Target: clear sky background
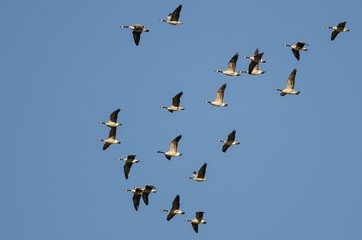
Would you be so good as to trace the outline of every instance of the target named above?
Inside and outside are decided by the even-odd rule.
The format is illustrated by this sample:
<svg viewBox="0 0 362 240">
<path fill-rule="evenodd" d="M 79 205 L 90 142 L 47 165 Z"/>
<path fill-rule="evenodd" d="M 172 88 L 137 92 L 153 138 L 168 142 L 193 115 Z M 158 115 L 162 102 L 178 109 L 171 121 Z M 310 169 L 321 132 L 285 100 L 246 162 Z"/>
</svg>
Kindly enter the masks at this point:
<svg viewBox="0 0 362 240">
<path fill-rule="evenodd" d="M 319 240 L 362 239 L 362 174 L 361 53 L 362 28 L 361 1 L 350 0 L 342 1 L 266 1 L 113 1 L 11 1 L 3 0 L 0 4 L 0 80 L 1 136 L 0 199 L 0 238 L 5 240 L 32 239 L 42 240 L 87 239 L 171 239 Z M 251 56 L 257 47 L 263 52 L 266 63 L 260 65 L 265 75 L 229 77 L 213 71 L 226 69 L 228 60 L 239 51 L 237 70 L 246 70 L 250 61 L 240 56 Z M 117 137 L 122 143 L 102 150 L 103 142 L 97 142 L 97 138 L 107 138 L 109 129 L 97 121 L 107 121 L 110 113 L 121 107 Z M 133 209 L 132 194 L 123 190 L 146 185 L 153 184 L 159 192 L 150 195 L 149 207 L 142 202 L 138 213 Z M 280 96 L 273 88 L 285 88 L 287 78 L 293 68 L 297 68 L 296 89 L 302 91 L 299 96 Z M 176 194 L 181 195 L 181 208 L 187 214 L 175 216 L 169 223 L 160 208 L 169 209 Z M 158 150 L 167 151 L 171 140 L 179 134 L 183 136 L 178 146 L 183 155 L 168 161 Z M 143 33 L 138 48 L 133 42 L 131 29 L 119 29 L 119 25 L 144 24 L 151 32 Z M 115 160 L 135 153 L 140 162 L 132 167 L 129 180 L 124 179 L 122 162 Z M 216 91 L 223 83 L 227 83 L 225 94 L 226 109 L 205 104 L 203 100 L 214 100 Z M 183 4 L 180 19 L 185 24 L 177 26 L 159 22 L 179 5 Z M 240 144 L 223 153 L 217 139 L 225 139 L 234 128 Z M 171 114 L 159 106 L 170 106 L 172 97 L 180 91 L 184 92 L 180 104 L 187 110 Z M 289 48 L 281 46 L 303 41 L 310 45 L 308 52 L 301 52 L 301 60 L 297 61 Z M 184 219 L 193 219 L 195 211 L 204 211 L 207 224 L 199 226 L 198 235 Z M 345 21 L 351 32 L 339 34 L 333 43 L 330 39 L 331 31 L 324 28 Z M 207 182 L 200 183 L 185 179 L 206 162 L 208 166 L 206 174 Z"/>
</svg>

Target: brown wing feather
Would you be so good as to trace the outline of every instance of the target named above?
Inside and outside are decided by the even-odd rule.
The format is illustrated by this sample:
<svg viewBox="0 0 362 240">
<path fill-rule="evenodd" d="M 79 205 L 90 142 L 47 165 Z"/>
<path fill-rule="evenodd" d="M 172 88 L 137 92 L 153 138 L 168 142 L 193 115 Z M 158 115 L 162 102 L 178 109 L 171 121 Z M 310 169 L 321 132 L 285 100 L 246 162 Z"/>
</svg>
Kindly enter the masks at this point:
<svg viewBox="0 0 362 240">
<path fill-rule="evenodd" d="M 133 203 L 136 211 L 138 211 L 139 206 L 140 202 L 141 195 L 134 194 L 132 200 L 133 198 Z"/>
<path fill-rule="evenodd" d="M 300 60 L 300 56 L 299 51 L 292 49 L 292 51 L 297 60 Z"/>
<path fill-rule="evenodd" d="M 236 130 L 234 129 L 228 136 L 227 142 L 228 141 L 234 141 L 235 139 Z"/>
<path fill-rule="evenodd" d="M 137 46 L 139 45 L 141 32 L 132 31 L 133 35 L 133 37 L 134 41 Z"/>
<path fill-rule="evenodd" d="M 128 179 L 130 172 L 131 166 L 132 168 L 132 163 L 125 163 L 124 168 L 124 170 L 125 178 Z"/>
<path fill-rule="evenodd" d="M 333 41 L 339 33 L 338 31 L 333 31 L 331 35 L 331 40 Z"/>
<path fill-rule="evenodd" d="M 200 169 L 198 172 L 198 173 L 197 177 L 200 178 L 204 178 L 205 176 L 207 164 L 206 162 Z"/>
<path fill-rule="evenodd" d="M 171 210 L 175 210 L 179 209 L 180 205 L 180 197 L 178 194 L 173 201 Z"/>
<path fill-rule="evenodd" d="M 236 64 L 238 57 L 239 54 L 237 52 L 230 60 L 228 64 L 228 69 L 232 69 L 231 70 L 235 71 L 236 68 Z"/>
</svg>

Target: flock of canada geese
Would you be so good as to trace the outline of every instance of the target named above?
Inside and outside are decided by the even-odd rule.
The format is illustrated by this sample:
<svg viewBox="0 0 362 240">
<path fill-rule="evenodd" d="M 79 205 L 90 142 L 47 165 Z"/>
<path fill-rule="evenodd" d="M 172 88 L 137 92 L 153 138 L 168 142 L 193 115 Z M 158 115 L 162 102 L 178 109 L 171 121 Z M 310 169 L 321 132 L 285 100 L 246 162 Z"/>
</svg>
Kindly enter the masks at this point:
<svg viewBox="0 0 362 240">
<path fill-rule="evenodd" d="M 236 64 L 239 55 L 237 52 L 230 60 L 226 70 L 215 70 L 215 72 L 219 72 L 228 76 L 240 76 L 241 73 L 247 73 L 253 75 L 265 74 L 265 71 L 259 70 L 259 64 L 267 62 L 262 58 L 264 53 L 259 53 L 259 49 L 256 49 L 252 57 L 243 56 L 250 60 L 248 71 L 236 71 Z M 97 139 L 104 142 L 103 151 L 113 144 L 120 144 L 120 140 L 116 140 L 116 135 L 117 127 L 123 125 L 117 122 L 118 115 L 120 108 L 111 113 L 109 122 L 97 122 L 103 124 L 110 128 L 108 139 Z M 146 206 L 149 202 L 148 198 L 150 193 L 156 193 L 156 188 L 152 185 L 147 184 L 144 188 L 136 187 L 129 190 L 125 190 L 133 193 L 133 204 L 136 211 L 138 212 L 141 196 Z M 294 89 L 295 86 L 296 68 L 290 74 L 287 80 L 287 84 L 285 89 L 274 88 L 274 90 L 279 91 L 281 96 L 285 96 L 286 94 L 297 95 L 301 92 Z M 178 152 L 178 144 L 183 135 L 179 135 L 170 142 L 170 147 L 167 152 L 161 151 L 156 152 L 163 154 L 169 161 L 173 157 L 182 156 L 182 153 Z M 173 199 L 171 210 L 160 209 L 168 213 L 166 220 L 169 221 L 176 215 L 186 213 L 180 209 L 180 194 Z M 216 97 L 214 101 L 204 101 L 216 107 L 225 107 L 229 105 L 224 102 L 224 92 L 227 84 L 223 84 L 216 92 Z M 141 33 L 150 31 L 142 25 L 136 24 L 132 26 L 120 26 L 120 28 L 128 28 L 132 30 L 134 42 L 138 46 L 140 42 Z M 174 11 L 167 16 L 167 20 L 160 19 L 160 22 L 165 22 L 174 25 L 184 24 L 178 20 L 183 5 L 179 5 Z M 119 158 L 116 160 L 121 160 L 125 162 L 124 167 L 124 175 L 127 180 L 130 174 L 130 170 L 133 164 L 140 162 L 136 159 L 136 155 L 128 155 L 125 159 Z M 305 51 L 309 50 L 304 46 L 309 46 L 307 43 L 299 41 L 293 45 L 284 44 L 285 47 L 290 47 L 296 59 L 300 61 L 300 51 Z M 171 112 L 184 110 L 185 108 L 180 106 L 180 100 L 183 92 L 180 92 L 172 98 L 172 104 L 168 107 L 162 106 L 159 108 L 164 108 Z M 194 231 L 198 234 L 198 225 L 207 223 L 203 218 L 204 211 L 197 211 L 195 217 L 191 220 L 186 219 L 185 221 L 191 222 Z M 227 140 L 216 140 L 223 143 L 222 152 L 226 152 L 229 146 L 241 144 L 235 140 L 236 129 L 228 135 Z M 197 171 L 193 171 L 193 177 L 186 178 L 199 182 L 207 181 L 205 177 L 207 162 Z M 346 22 L 340 22 L 337 26 L 331 27 L 326 27 L 326 29 L 333 29 L 331 36 L 332 42 L 340 32 L 347 32 L 350 30 L 345 28 Z"/>
</svg>

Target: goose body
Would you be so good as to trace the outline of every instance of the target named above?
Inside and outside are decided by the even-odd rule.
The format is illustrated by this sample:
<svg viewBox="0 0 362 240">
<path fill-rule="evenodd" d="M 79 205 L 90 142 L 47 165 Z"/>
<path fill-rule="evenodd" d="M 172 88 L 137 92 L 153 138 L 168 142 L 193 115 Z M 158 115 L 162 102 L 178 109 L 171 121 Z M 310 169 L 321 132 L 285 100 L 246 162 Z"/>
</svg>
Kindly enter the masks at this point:
<svg viewBox="0 0 362 240">
<path fill-rule="evenodd" d="M 265 63 L 266 61 L 262 59 L 262 57 L 264 53 L 259 53 L 259 49 L 257 48 L 254 53 L 252 57 L 244 56 L 243 57 L 243 58 L 247 58 L 251 60 L 250 65 L 249 63 L 248 73 L 251 74 L 258 63 Z"/>
<path fill-rule="evenodd" d="M 203 216 L 204 212 L 198 211 L 200 212 L 196 212 L 196 216 L 195 218 L 191 220 L 186 220 L 188 219 L 184 220 L 187 222 L 191 222 L 193 228 L 196 233 L 198 233 L 198 225 L 200 224 L 204 224 L 208 223 L 204 220 L 203 221 Z"/>
<path fill-rule="evenodd" d="M 103 141 L 106 143 L 103 146 L 103 150 L 105 150 L 112 144 L 120 144 L 120 141 L 119 141 L 115 139 L 116 135 L 116 131 L 117 129 L 116 127 L 112 127 L 110 130 L 108 139 L 102 140 L 104 139 L 98 139 L 98 141 Z"/>
<path fill-rule="evenodd" d="M 143 192 L 141 188 L 137 187 L 130 190 L 126 189 L 123 191 L 127 192 L 128 191 L 133 193 L 133 198 L 132 198 L 135 210 L 138 211 L 139 206 L 140 202 L 140 198 L 141 198 Z"/>
<path fill-rule="evenodd" d="M 117 123 L 118 114 L 120 111 L 120 109 L 115 110 L 110 116 L 110 120 L 107 123 L 103 122 L 98 122 L 99 124 L 103 124 L 109 127 L 116 127 L 122 125 L 121 123 Z"/>
<path fill-rule="evenodd" d="M 240 72 L 235 72 L 236 67 L 236 63 L 239 55 L 238 54 L 237 52 L 230 60 L 228 64 L 228 66 L 227 70 L 221 71 L 223 70 L 215 70 L 215 72 L 219 72 L 224 74 L 228 76 L 239 76 L 241 72 L 239 71 Z"/>
<path fill-rule="evenodd" d="M 173 201 L 172 206 L 173 207 L 169 210 L 161 209 L 161 211 L 164 211 L 170 213 L 167 216 L 166 220 L 168 221 L 172 219 L 175 215 L 180 214 L 185 214 L 185 212 L 180 210 L 179 211 L 180 203 L 180 197 L 178 194 Z"/>
<path fill-rule="evenodd" d="M 133 38 L 136 45 L 138 46 L 140 41 L 141 33 L 144 32 L 149 32 L 149 29 L 145 29 L 144 26 L 145 25 L 135 24 L 132 26 L 120 26 L 120 28 L 128 28 L 132 30 Z"/>
<path fill-rule="evenodd" d="M 259 63 L 257 63 L 255 67 L 253 69 L 251 73 L 248 72 L 250 71 L 241 71 L 241 73 L 247 73 L 253 75 L 258 75 L 266 73 L 264 72 L 266 71 L 259 70 Z"/>
<path fill-rule="evenodd" d="M 285 44 L 282 46 L 289 47 L 290 47 L 293 53 L 297 60 L 300 60 L 300 56 L 299 51 L 308 51 L 308 49 L 303 46 L 306 46 L 304 45 L 309 46 L 308 44 L 304 42 L 299 41 L 296 44 L 292 45 Z"/>
<path fill-rule="evenodd" d="M 149 201 L 148 202 L 148 197 L 150 193 L 156 193 L 157 191 L 153 189 L 157 189 L 152 185 L 147 184 L 144 188 L 140 189 L 142 190 L 142 197 L 145 204 L 148 205 Z"/>
<path fill-rule="evenodd" d="M 136 155 L 128 155 L 127 157 L 123 159 L 119 158 L 116 159 L 119 160 L 123 160 L 125 162 L 124 169 L 124 174 L 126 179 L 128 179 L 129 178 L 130 170 L 133 164 L 133 163 L 137 163 L 140 161 L 135 159 Z"/>
<path fill-rule="evenodd" d="M 205 176 L 207 164 L 206 162 L 199 170 L 200 171 L 196 172 L 194 171 L 192 175 L 195 177 L 187 177 L 187 179 L 191 179 L 195 181 L 200 182 L 207 181 L 207 179 L 205 179 Z"/>
<path fill-rule="evenodd" d="M 180 135 L 178 136 L 170 142 L 170 148 L 168 152 L 165 152 L 159 151 L 156 153 L 163 153 L 168 160 L 171 160 L 171 156 L 172 157 L 182 156 L 182 153 L 179 153 L 178 150 L 178 143 L 181 138 L 182 138 L 182 135 Z"/>
<path fill-rule="evenodd" d="M 224 144 L 222 150 L 222 152 L 226 152 L 228 148 L 232 145 L 236 145 L 240 144 L 240 142 L 236 142 L 235 139 L 236 130 L 235 129 L 228 135 L 228 139 L 226 141 L 220 140 L 216 140 L 219 142 L 225 143 Z"/>
<path fill-rule="evenodd" d="M 295 87 L 295 83 L 296 69 L 294 69 L 289 76 L 287 80 L 287 85 L 285 89 L 283 90 L 275 88 L 274 90 L 281 91 L 280 96 L 285 96 L 287 94 L 295 95 L 299 95 L 300 91 L 297 91 L 293 88 Z"/>
<path fill-rule="evenodd" d="M 211 101 L 206 101 L 204 102 L 209 103 L 214 106 L 221 107 L 225 107 L 229 105 L 223 102 L 224 98 L 224 92 L 227 85 L 226 83 L 222 85 L 218 90 L 216 94 L 216 96 L 215 101 L 209 102 Z"/>
<path fill-rule="evenodd" d="M 334 30 L 331 35 L 331 40 L 333 41 L 340 32 L 347 32 L 351 30 L 345 28 L 346 22 L 342 22 L 340 23 L 336 26 L 332 27 L 326 27 L 326 29 L 332 29 Z"/>
<path fill-rule="evenodd" d="M 174 111 L 178 111 L 186 109 L 184 107 L 180 107 L 180 99 L 183 94 L 182 90 L 181 92 L 180 92 L 172 98 L 172 105 L 170 107 L 160 106 L 160 108 L 164 108 L 168 110 L 169 112 L 173 113 Z"/>
<path fill-rule="evenodd" d="M 172 25 L 179 25 L 184 23 L 181 22 L 177 20 L 179 20 L 180 12 L 182 8 L 182 5 L 179 5 L 174 11 L 167 16 L 167 20 L 165 20 L 161 19 L 160 22 L 164 22 L 168 23 Z"/>
</svg>

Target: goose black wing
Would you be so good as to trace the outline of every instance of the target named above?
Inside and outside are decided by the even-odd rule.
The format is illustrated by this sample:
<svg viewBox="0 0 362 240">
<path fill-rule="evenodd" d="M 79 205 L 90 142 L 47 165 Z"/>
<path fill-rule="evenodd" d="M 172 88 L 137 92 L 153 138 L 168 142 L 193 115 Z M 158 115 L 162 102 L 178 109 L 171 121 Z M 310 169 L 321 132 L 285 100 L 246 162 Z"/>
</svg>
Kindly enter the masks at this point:
<svg viewBox="0 0 362 240">
<path fill-rule="evenodd" d="M 182 9 L 182 5 L 179 5 L 173 12 L 172 14 L 171 12 L 171 16 L 170 21 L 178 21 L 181 9 Z"/>
<path fill-rule="evenodd" d="M 134 31 L 132 32 L 134 41 L 137 46 L 139 45 L 140 40 L 141 32 L 138 32 Z"/>
<path fill-rule="evenodd" d="M 180 99 L 183 93 L 184 92 L 181 92 L 179 93 L 172 98 L 172 105 L 178 107 L 179 107 L 180 103 Z"/>
<path fill-rule="evenodd" d="M 194 223 L 191 223 L 193 228 L 196 233 L 198 233 L 198 224 Z"/>
<path fill-rule="evenodd" d="M 339 33 L 339 32 L 334 30 L 331 35 L 331 40 L 333 41 Z"/>
<path fill-rule="evenodd" d="M 224 144 L 222 150 L 222 152 L 226 152 L 227 150 L 230 146 L 231 145 Z"/>
<path fill-rule="evenodd" d="M 178 194 L 173 201 L 171 210 L 175 210 L 179 209 L 180 205 L 180 197 Z"/>
<path fill-rule="evenodd" d="M 198 172 L 198 173 L 197 177 L 200 178 L 204 178 L 205 176 L 207 164 L 206 162 L 200 169 Z"/>
<path fill-rule="evenodd" d="M 203 216 L 204 212 L 203 212 L 199 211 L 201 212 L 196 212 L 196 218 L 200 223 L 203 218 Z"/>
<path fill-rule="evenodd" d="M 120 111 L 120 109 L 118 109 L 114 111 L 110 116 L 110 120 L 113 122 L 117 122 L 118 114 Z"/>
<path fill-rule="evenodd" d="M 234 129 L 228 136 L 227 142 L 228 141 L 229 141 L 233 142 L 235 139 L 236 130 Z"/>
<path fill-rule="evenodd" d="M 140 202 L 141 195 L 135 194 L 134 193 L 132 200 L 133 198 L 133 202 L 135 210 L 138 211 L 139 206 Z"/>
<path fill-rule="evenodd" d="M 166 220 L 167 218 L 167 221 L 171 220 L 175 215 L 176 214 L 170 213 L 168 214 Z"/>
<path fill-rule="evenodd" d="M 228 69 L 231 69 L 229 70 L 235 71 L 236 67 L 236 63 L 238 59 L 239 54 L 237 52 L 230 60 L 228 64 Z"/>
<path fill-rule="evenodd" d="M 292 51 L 297 60 L 300 60 L 300 55 L 299 51 L 292 49 Z"/>
<path fill-rule="evenodd" d="M 344 29 L 346 24 L 346 22 L 342 22 L 338 24 L 337 27 L 339 29 Z"/>
<path fill-rule="evenodd" d="M 115 139 L 116 135 L 117 128 L 116 127 L 112 127 L 110 130 L 109 134 L 109 138 L 111 139 Z"/>
<path fill-rule="evenodd" d="M 149 202 L 148 197 L 150 193 L 143 192 L 142 197 L 145 204 L 148 205 Z"/>
<path fill-rule="evenodd" d="M 250 74 L 251 74 L 258 63 L 253 61 L 251 61 L 249 65 L 248 72 Z"/>
<path fill-rule="evenodd" d="M 132 168 L 132 163 L 125 163 L 124 168 L 124 174 L 126 179 L 128 179 L 130 172 L 131 166 Z"/>
<path fill-rule="evenodd" d="M 103 150 L 105 150 L 112 144 L 108 143 L 105 143 L 103 146 Z"/>
</svg>

